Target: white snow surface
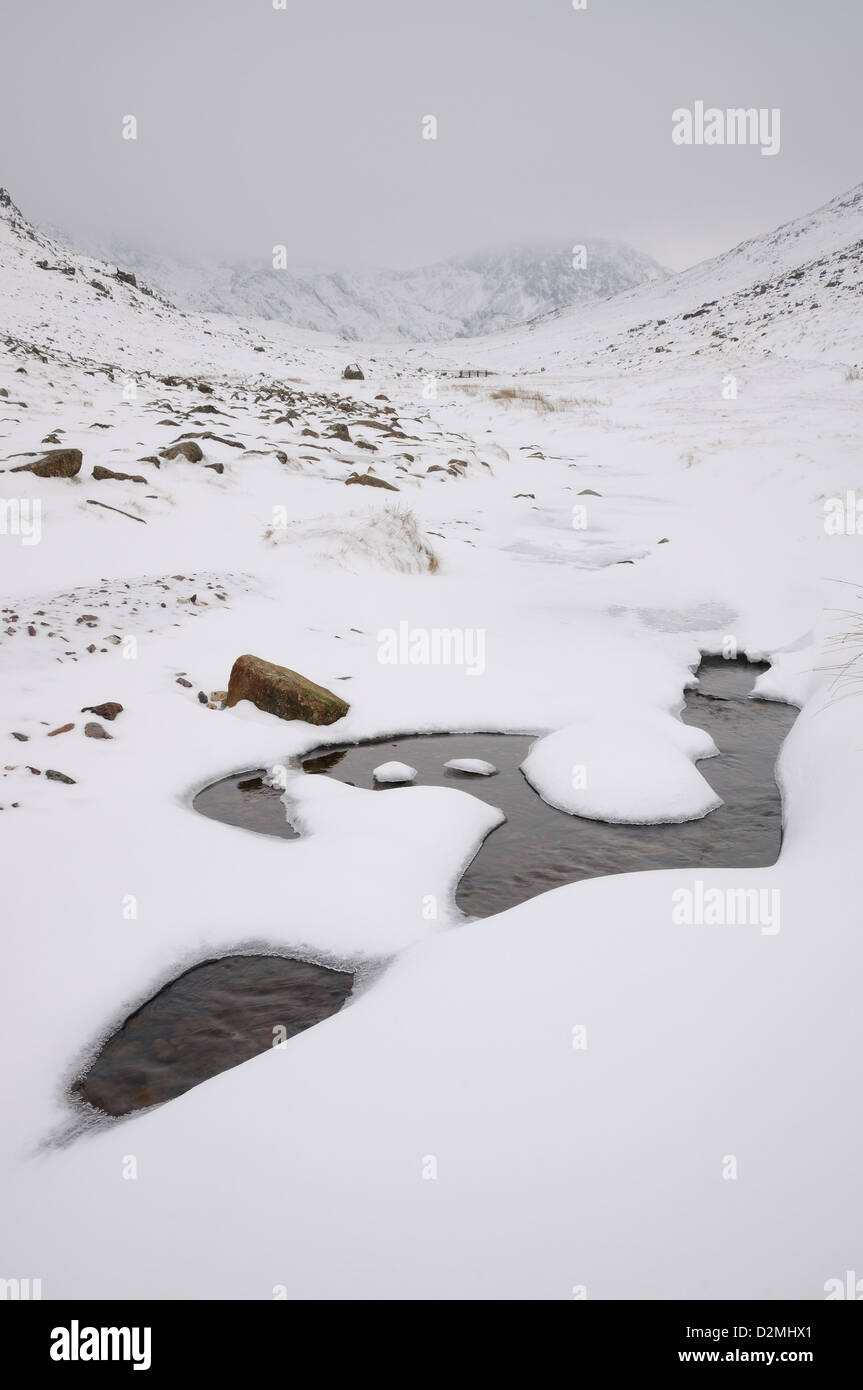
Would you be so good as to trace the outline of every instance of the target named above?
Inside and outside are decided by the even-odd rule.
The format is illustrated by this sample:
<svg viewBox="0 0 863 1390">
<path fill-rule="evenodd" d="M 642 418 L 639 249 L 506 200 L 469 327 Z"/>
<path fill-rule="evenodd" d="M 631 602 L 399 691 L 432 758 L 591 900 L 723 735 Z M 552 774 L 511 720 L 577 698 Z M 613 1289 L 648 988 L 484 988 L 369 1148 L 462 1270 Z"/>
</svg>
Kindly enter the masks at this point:
<svg viewBox="0 0 863 1390">
<path fill-rule="evenodd" d="M 836 674 L 858 652 L 863 539 L 824 531 L 824 501 L 862 487 L 863 382 L 845 372 L 859 341 L 859 295 L 850 285 L 860 233 L 859 195 L 847 196 L 790 232 L 650 289 L 532 331 L 427 351 L 365 347 L 365 382 L 343 382 L 344 349 L 290 329 L 185 316 L 77 257 L 74 277 L 36 266 L 52 249 L 0 206 L 1 400 L 0 807 L 4 913 L 0 980 L 2 1277 L 40 1277 L 45 1297 L 271 1298 L 276 1285 L 295 1298 L 570 1298 L 578 1285 L 592 1297 L 813 1298 L 860 1261 L 863 1128 L 856 1103 L 860 1048 L 860 683 Z M 771 662 L 757 693 L 802 707 L 779 761 L 785 833 L 776 867 L 622 874 L 560 888 L 486 921 L 465 921 L 452 897 L 460 874 L 502 816 L 459 786 L 380 795 L 300 772 L 295 760 L 316 746 L 433 731 L 500 731 L 537 736 L 525 769 L 548 799 L 584 814 L 659 820 L 710 814 L 711 796 L 695 762 L 714 750 L 677 716 L 701 654 L 729 649 Z M 317 1027 L 149 1112 L 83 1128 L 67 1087 L 127 1014 L 188 965 L 236 950 L 281 952 L 358 971 L 347 1007 Z M 212 709 L 197 698 L 225 690 L 233 660 L 248 651 L 301 672 L 350 701 L 350 713 L 329 728 L 280 721 L 247 704 Z M 286 813 L 302 835 L 289 843 L 211 821 L 192 810 L 194 792 L 225 773 L 284 764 Z M 811 311 L 770 280 L 754 325 L 706 350 L 705 316 L 683 323 L 676 309 L 700 297 L 724 304 L 770 266 L 794 270 L 795 246 L 807 278 L 818 255 L 844 274 Z M 371 462 L 436 554 L 438 570 L 398 568 L 372 545 L 347 566 L 319 543 L 327 522 L 351 532 L 394 501 L 389 491 L 343 485 Z M 709 888 L 779 890 L 782 930 L 675 924 L 671 894 L 699 879 Z M 484 667 L 381 663 L 380 632 L 410 629 L 484 633 Z M 85 459 L 73 480 L 9 472 L 54 432 Z M 498 376 L 422 395 L 427 366 L 486 357 Z M 142 462 L 188 431 L 197 434 L 205 459 Z M 41 540 L 31 546 L 15 526 L 10 503 L 41 504 Z M 626 327 L 667 317 L 668 355 Z M 145 483 L 92 479 L 93 464 L 147 477 Z M 584 762 L 587 800 L 571 803 L 571 766 Z M 110 699 L 125 707 L 113 722 L 80 710 Z M 112 739 L 83 736 L 95 719 Z M 329 433 L 343 419 L 351 442 Z"/>
</svg>

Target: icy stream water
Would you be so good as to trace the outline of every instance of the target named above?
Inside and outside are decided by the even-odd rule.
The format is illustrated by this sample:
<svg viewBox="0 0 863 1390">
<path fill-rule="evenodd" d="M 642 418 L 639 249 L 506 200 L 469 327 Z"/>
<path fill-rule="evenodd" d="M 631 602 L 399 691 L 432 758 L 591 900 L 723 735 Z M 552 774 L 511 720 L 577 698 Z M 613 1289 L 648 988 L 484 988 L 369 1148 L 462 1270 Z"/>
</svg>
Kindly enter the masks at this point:
<svg viewBox="0 0 863 1390">
<path fill-rule="evenodd" d="M 487 917 L 559 885 L 595 876 L 652 869 L 766 866 L 776 861 L 781 841 L 781 803 L 773 772 L 779 749 L 797 714 L 787 705 L 747 698 L 763 665 L 707 658 L 698 670 L 699 688 L 687 693 L 683 720 L 709 731 L 721 756 L 701 761 L 698 768 L 725 803 L 701 820 L 669 825 L 618 825 L 571 816 L 546 805 L 519 771 L 534 737 L 490 733 L 419 735 L 315 750 L 301 761 L 306 773 L 335 777 L 357 787 L 374 788 L 373 768 L 394 759 L 418 769 L 414 784 L 457 787 L 502 809 L 508 819 L 488 836 L 458 884 L 457 904 L 467 916 Z M 117 1116 L 170 1098 L 272 1046 L 277 1026 L 287 1038 L 339 1010 L 354 983 L 350 974 L 273 956 L 233 956 L 199 965 L 171 982 L 124 1023 L 74 1090 L 98 1109 Z M 279 792 L 265 785 L 261 769 L 233 775 L 203 789 L 194 800 L 196 811 L 223 822 L 288 839 L 297 838 L 287 823 Z M 466 757 L 485 759 L 499 770 L 490 778 L 446 770 L 446 761 Z M 377 786 L 382 795 L 406 794 L 402 786 Z"/>
</svg>

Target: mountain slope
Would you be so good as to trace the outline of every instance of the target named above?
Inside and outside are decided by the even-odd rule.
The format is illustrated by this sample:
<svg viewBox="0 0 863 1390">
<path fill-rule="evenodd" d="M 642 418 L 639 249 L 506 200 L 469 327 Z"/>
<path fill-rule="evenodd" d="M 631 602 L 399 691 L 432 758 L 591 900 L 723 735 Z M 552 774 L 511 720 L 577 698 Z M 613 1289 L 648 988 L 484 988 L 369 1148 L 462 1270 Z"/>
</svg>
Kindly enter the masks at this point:
<svg viewBox="0 0 863 1390">
<path fill-rule="evenodd" d="M 661 282 L 643 285 L 577 314 L 566 308 L 531 323 L 524 334 L 500 336 L 477 345 L 472 364 L 502 370 L 508 366 L 531 370 L 612 364 L 630 370 L 644 364 L 652 354 L 691 355 L 725 349 L 741 357 L 783 356 L 817 358 L 850 363 L 861 361 L 860 330 L 863 289 L 863 187 L 862 183 L 818 209 Z"/>
<path fill-rule="evenodd" d="M 535 316 L 558 308 L 584 305 L 667 275 L 654 260 L 623 244 L 610 241 L 588 241 L 584 268 L 573 268 L 572 246 L 527 246 L 444 261 L 412 271 L 365 269 L 335 274 L 299 269 L 274 269 L 269 265 L 194 265 L 154 255 L 120 242 L 108 241 L 100 247 L 91 246 L 104 260 L 119 261 L 189 311 L 278 320 L 297 328 L 334 334 L 344 341 L 436 341 L 483 334 L 520 325 Z"/>
</svg>

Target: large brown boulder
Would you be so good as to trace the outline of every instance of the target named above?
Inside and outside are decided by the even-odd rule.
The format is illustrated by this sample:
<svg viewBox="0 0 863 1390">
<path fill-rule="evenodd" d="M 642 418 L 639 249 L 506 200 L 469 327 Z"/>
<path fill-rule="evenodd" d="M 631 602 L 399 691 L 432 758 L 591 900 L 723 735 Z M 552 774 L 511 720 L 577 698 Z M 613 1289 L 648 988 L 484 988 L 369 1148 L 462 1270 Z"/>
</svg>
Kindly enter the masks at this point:
<svg viewBox="0 0 863 1390">
<path fill-rule="evenodd" d="M 332 692 L 318 685 L 298 673 L 246 653 L 235 661 L 230 675 L 227 703 L 231 708 L 241 700 L 249 700 L 262 710 L 287 720 L 299 719 L 316 725 L 330 725 L 348 713 L 349 705 Z"/>
<path fill-rule="evenodd" d="M 81 468 L 83 456 L 81 450 L 70 448 L 63 448 L 49 451 L 39 458 L 30 463 L 16 467 L 11 472 L 29 471 L 40 477 L 64 477 L 69 478 L 75 476 Z"/>
</svg>

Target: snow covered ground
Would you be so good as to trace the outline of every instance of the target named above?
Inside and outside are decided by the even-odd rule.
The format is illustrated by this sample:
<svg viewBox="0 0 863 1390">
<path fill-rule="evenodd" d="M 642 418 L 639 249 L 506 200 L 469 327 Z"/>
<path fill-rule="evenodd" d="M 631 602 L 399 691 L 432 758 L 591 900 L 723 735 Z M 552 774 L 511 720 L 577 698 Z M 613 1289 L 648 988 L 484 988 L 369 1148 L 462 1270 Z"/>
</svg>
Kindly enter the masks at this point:
<svg viewBox="0 0 863 1390">
<path fill-rule="evenodd" d="M 823 1297 L 824 1283 L 860 1266 L 862 1133 L 857 1111 L 861 950 L 856 861 L 861 831 L 859 686 L 836 670 L 853 656 L 863 574 L 860 534 L 824 527 L 832 503 L 863 495 L 863 382 L 849 369 L 859 355 L 859 191 L 787 235 L 571 318 L 559 314 L 528 332 L 431 348 L 366 347 L 363 382 L 342 382 L 343 348 L 274 324 L 189 316 L 42 240 L 9 205 L 0 206 L 2 576 L 0 842 L 3 854 L 1 1277 L 41 1278 L 44 1297 L 295 1298 Z M 561 888 L 484 922 L 463 920 L 453 888 L 497 816 L 467 790 L 405 786 L 381 795 L 293 771 L 291 759 L 323 742 L 438 730 L 491 730 L 536 733 L 529 778 L 550 801 L 583 814 L 651 822 L 709 814 L 715 800 L 695 761 L 715 751 L 676 718 L 702 652 L 770 659 L 758 693 L 802 707 L 779 763 L 786 831 L 776 868 L 622 875 Z M 357 970 L 355 996 L 338 1016 L 161 1107 L 118 1123 L 81 1119 L 67 1086 L 124 1016 L 185 967 L 238 948 L 275 950 Z M 249 706 L 210 708 L 243 651 L 296 669 L 350 701 L 348 717 L 327 729 L 279 721 Z M 225 773 L 266 764 L 287 766 L 286 809 L 302 838 L 287 843 L 205 820 L 190 808 L 195 791 Z M 680 921 L 673 903 L 711 891 L 778 890 L 782 922 Z M 77 478 L 43 478 L 9 470 L 61 445 L 84 452 Z M 429 649 L 442 631 L 461 636 L 437 664 L 381 659 L 394 633 Z M 786 300 L 785 277 L 799 267 L 825 284 L 818 310 Z M 725 336 L 682 314 L 714 298 Z M 194 435 L 202 460 L 158 456 L 184 435 Z M 485 366 L 496 375 L 464 383 L 439 372 Z M 124 706 L 113 721 L 81 711 L 109 700 Z M 93 480 L 93 466 L 146 478 Z M 398 489 L 344 484 L 356 473 Z M 95 720 L 111 739 L 84 736 Z"/>
</svg>

